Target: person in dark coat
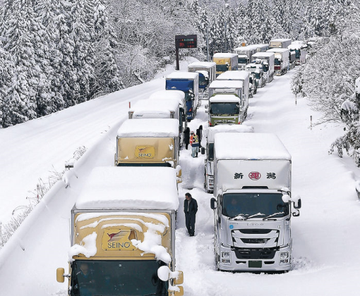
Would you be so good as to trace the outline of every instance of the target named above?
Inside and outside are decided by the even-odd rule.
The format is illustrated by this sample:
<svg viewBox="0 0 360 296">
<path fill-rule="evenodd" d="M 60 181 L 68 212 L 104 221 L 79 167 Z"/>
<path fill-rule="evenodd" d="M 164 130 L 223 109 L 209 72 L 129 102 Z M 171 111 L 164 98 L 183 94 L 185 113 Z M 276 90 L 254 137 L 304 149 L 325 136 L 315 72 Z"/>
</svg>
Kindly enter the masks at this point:
<svg viewBox="0 0 360 296">
<path fill-rule="evenodd" d="M 190 193 L 186 193 L 185 196 L 184 205 L 184 209 L 185 217 L 186 227 L 190 236 L 194 236 L 195 232 L 195 224 L 196 214 L 198 209 L 198 205 L 196 200 L 192 197 Z"/>
<path fill-rule="evenodd" d="M 184 140 L 185 148 L 188 149 L 188 147 L 190 140 L 190 130 L 188 126 L 184 131 Z"/>
<path fill-rule="evenodd" d="M 199 145 L 200 149 L 202 147 L 201 144 L 202 136 L 203 128 L 201 124 L 198 129 L 196 131 L 197 136 L 198 136 Z"/>
</svg>

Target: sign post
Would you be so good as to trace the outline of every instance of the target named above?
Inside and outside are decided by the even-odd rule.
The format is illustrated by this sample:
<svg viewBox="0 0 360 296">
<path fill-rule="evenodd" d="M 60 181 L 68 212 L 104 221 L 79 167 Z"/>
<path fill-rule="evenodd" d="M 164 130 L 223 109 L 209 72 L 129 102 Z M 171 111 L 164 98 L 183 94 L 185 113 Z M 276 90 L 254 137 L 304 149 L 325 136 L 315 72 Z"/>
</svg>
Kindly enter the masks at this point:
<svg viewBox="0 0 360 296">
<path fill-rule="evenodd" d="M 176 70 L 179 70 L 179 54 L 178 52 L 179 48 L 196 48 L 197 46 L 197 35 L 175 35 L 176 56 Z"/>
</svg>

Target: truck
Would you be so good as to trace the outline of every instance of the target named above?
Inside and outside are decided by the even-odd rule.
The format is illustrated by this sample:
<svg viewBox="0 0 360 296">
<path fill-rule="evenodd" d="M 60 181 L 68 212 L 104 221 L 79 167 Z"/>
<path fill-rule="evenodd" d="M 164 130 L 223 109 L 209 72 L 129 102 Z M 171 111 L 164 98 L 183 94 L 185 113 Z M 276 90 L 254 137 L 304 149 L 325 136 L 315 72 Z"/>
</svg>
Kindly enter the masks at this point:
<svg viewBox="0 0 360 296">
<path fill-rule="evenodd" d="M 269 46 L 270 50 L 272 48 L 288 48 L 288 47 L 291 43 L 292 42 L 291 39 L 273 39 L 271 40 L 270 41 Z"/>
<path fill-rule="evenodd" d="M 234 50 L 238 57 L 238 68 L 241 70 L 245 70 L 245 66 L 252 60 L 252 55 L 258 51 L 258 46 L 256 45 L 249 45 L 245 46 L 242 46 L 234 49 Z"/>
<path fill-rule="evenodd" d="M 202 62 L 198 61 L 200 62 L 194 62 L 188 65 L 188 71 L 191 72 L 195 72 L 199 73 L 199 89 L 205 92 L 210 83 L 216 79 L 216 63 L 214 62 Z"/>
<path fill-rule="evenodd" d="M 137 295 L 180 296 L 184 293 L 182 285 L 184 274 L 180 271 L 176 271 L 175 250 L 175 232 L 176 214 L 179 204 L 176 176 L 171 168 L 161 167 L 119 167 L 97 167 L 91 171 L 71 211 L 70 226 L 69 272 L 65 274 L 65 268 L 58 268 L 56 274 L 57 281 L 63 283 L 68 277 L 68 295 L 74 296 L 87 295 L 116 295 L 120 296 Z"/>
<path fill-rule="evenodd" d="M 158 118 L 174 118 L 178 120 L 180 141 L 179 142 L 180 146 L 182 146 L 184 135 L 183 136 L 184 131 L 187 126 L 186 113 L 186 107 L 184 95 L 183 91 L 169 90 L 162 90 L 154 93 L 147 99 L 140 100 L 133 105 L 128 112 L 128 118 L 131 119 Z"/>
<path fill-rule="evenodd" d="M 260 60 L 263 66 L 263 70 L 265 74 L 267 81 L 267 83 L 270 83 L 274 78 L 274 68 L 275 54 L 272 52 L 258 52 L 253 55 L 253 62 L 255 62 L 258 60 Z"/>
<path fill-rule="evenodd" d="M 256 86 L 256 88 L 261 88 L 265 86 L 266 84 L 267 79 L 264 73 L 263 66 L 261 62 L 262 61 L 256 61 L 255 63 L 251 63 L 247 64 L 245 70 L 252 74 L 255 80 Z"/>
<path fill-rule="evenodd" d="M 214 126 L 218 124 L 232 123 L 233 124 L 240 124 L 246 119 L 247 115 L 248 108 L 249 102 L 245 98 L 243 94 L 243 81 L 220 80 L 216 80 L 212 82 L 209 88 L 209 95 L 210 93 L 209 101 L 205 108 L 206 108 L 206 113 L 208 113 L 208 122 L 209 126 Z"/>
<path fill-rule="evenodd" d="M 115 166 L 162 166 L 171 167 L 178 170 L 180 148 L 179 139 L 179 127 L 178 120 L 170 118 L 166 119 L 160 118 L 147 118 L 138 120 L 128 119 L 123 122 L 117 132 L 116 141 L 116 150 L 114 160 Z"/>
<path fill-rule="evenodd" d="M 270 52 L 274 53 L 274 66 L 275 74 L 278 75 L 283 75 L 287 73 L 289 66 L 289 49 L 285 48 L 273 48 L 268 50 L 268 52 Z"/>
<path fill-rule="evenodd" d="M 306 56 L 307 52 L 306 50 L 307 46 L 305 42 L 301 41 L 293 41 L 288 47 L 288 48 L 290 51 L 291 52 L 295 52 L 295 64 L 297 65 L 301 65 L 305 63 L 306 61 Z"/>
<path fill-rule="evenodd" d="M 204 188 L 208 193 L 212 193 L 214 189 L 214 136 L 218 133 L 237 133 L 235 132 L 245 133 L 254 132 L 254 128 L 252 126 L 248 126 L 243 124 L 242 125 L 224 124 L 220 124 L 222 125 L 217 125 L 213 127 L 206 129 L 205 136 L 206 140 L 205 153 L 204 179 Z"/>
<path fill-rule="evenodd" d="M 209 203 L 214 212 L 214 247 L 216 266 L 217 270 L 230 271 L 267 272 L 285 272 L 291 269 L 292 252 L 291 217 L 300 215 L 301 199 L 292 197 L 291 186 L 291 155 L 277 136 L 269 133 L 220 133 L 215 135 L 214 144 L 214 196 Z"/>
<path fill-rule="evenodd" d="M 217 80 L 225 80 L 242 81 L 243 83 L 243 89 L 242 98 L 245 102 L 248 101 L 249 97 L 253 97 L 253 92 L 250 93 L 249 82 L 249 74 L 247 71 L 243 70 L 240 70 L 236 71 L 227 71 L 221 74 L 217 77 Z"/>
<path fill-rule="evenodd" d="M 213 56 L 213 60 L 216 64 L 216 77 L 222 73 L 227 71 L 231 71 L 238 70 L 238 58 L 237 54 L 233 53 L 215 53 Z"/>
<path fill-rule="evenodd" d="M 165 90 L 179 90 L 185 92 L 186 107 L 187 117 L 187 121 L 190 121 L 195 118 L 195 117 L 199 103 L 199 73 L 194 72 L 190 72 L 174 71 L 168 75 L 165 79 Z"/>
</svg>

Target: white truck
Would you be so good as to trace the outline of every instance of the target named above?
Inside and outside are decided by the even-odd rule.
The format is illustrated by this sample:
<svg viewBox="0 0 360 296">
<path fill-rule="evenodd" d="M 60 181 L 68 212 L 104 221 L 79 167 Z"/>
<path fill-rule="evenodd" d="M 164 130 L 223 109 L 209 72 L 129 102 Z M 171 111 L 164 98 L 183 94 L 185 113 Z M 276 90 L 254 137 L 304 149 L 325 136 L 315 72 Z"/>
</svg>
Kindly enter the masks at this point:
<svg viewBox="0 0 360 296">
<path fill-rule="evenodd" d="M 183 134 L 186 127 L 187 127 L 186 112 L 185 96 L 182 91 L 172 90 L 161 90 L 163 91 L 158 91 L 152 94 L 148 99 L 140 100 L 133 105 L 128 112 L 129 119 L 161 118 L 174 118 L 178 120 L 179 124 L 179 135 L 180 139 L 179 143 L 182 147 L 184 137 Z"/>
<path fill-rule="evenodd" d="M 307 46 L 305 42 L 301 41 L 293 41 L 288 47 L 290 51 L 291 52 L 295 52 L 295 64 L 297 65 L 301 65 L 305 63 L 306 62 Z"/>
<path fill-rule="evenodd" d="M 256 63 L 251 63 L 247 64 L 245 70 L 249 72 L 251 74 L 253 74 L 253 78 L 255 79 L 256 86 L 257 88 L 261 88 L 265 86 L 266 84 L 267 78 L 264 72 L 263 68 L 263 64 L 260 62 L 254 62 Z"/>
<path fill-rule="evenodd" d="M 273 39 L 271 40 L 270 41 L 269 46 L 270 50 L 272 48 L 288 48 L 288 47 L 291 43 L 292 42 L 291 39 Z"/>
<path fill-rule="evenodd" d="M 179 296 L 183 295 L 183 275 L 181 271 L 176 271 L 175 252 L 175 236 L 176 214 L 179 204 L 176 175 L 171 168 L 148 167 L 144 168 L 134 167 L 97 167 L 90 174 L 71 212 L 70 230 L 69 271 L 66 275 L 64 268 L 57 268 L 57 281 L 63 283 L 66 276 L 70 282 L 68 292 L 70 296 L 90 295 L 116 295 L 120 296 L 137 295 L 154 295 Z"/>
<path fill-rule="evenodd" d="M 249 63 L 250 63 L 252 59 L 252 55 L 258 51 L 258 46 L 256 45 L 250 45 L 246 46 L 242 46 L 234 49 L 235 52 L 238 56 L 238 66 L 239 70 L 245 70 L 245 66 Z"/>
<path fill-rule="evenodd" d="M 284 272 L 291 269 L 292 253 L 291 216 L 300 216 L 301 200 L 291 198 L 291 156 L 277 136 L 273 134 L 259 133 L 220 133 L 215 135 L 214 146 L 214 196 L 211 200 L 211 207 L 214 211 L 214 240 L 216 266 L 218 270 L 230 271 L 271 272 Z"/>
<path fill-rule="evenodd" d="M 217 80 L 227 80 L 242 81 L 243 83 L 243 99 L 246 101 L 248 101 L 249 97 L 252 97 L 254 93 L 250 93 L 249 80 L 249 74 L 247 71 L 243 70 L 239 70 L 237 71 L 227 71 L 221 74 L 217 77 Z"/>
<path fill-rule="evenodd" d="M 199 73 L 199 89 L 204 92 L 206 90 L 210 83 L 216 79 L 216 63 L 214 62 L 194 62 L 188 65 L 188 72 L 195 72 Z"/>
<path fill-rule="evenodd" d="M 273 81 L 274 77 L 274 68 L 275 54 L 271 52 L 258 52 L 253 55 L 253 62 L 255 62 L 258 60 L 260 60 L 261 61 L 263 66 L 263 70 L 267 79 L 267 83 Z"/>
<path fill-rule="evenodd" d="M 253 127 L 245 125 L 221 124 L 222 125 L 217 125 L 213 127 L 209 127 L 209 128 L 205 130 L 205 135 L 206 141 L 205 152 L 206 158 L 205 156 L 204 179 L 204 188 L 208 193 L 212 193 L 214 189 L 214 162 L 213 164 L 214 158 L 214 138 L 216 134 L 221 133 L 231 133 L 229 132 L 236 133 L 236 132 L 243 133 L 249 133 L 254 131 Z"/>
<path fill-rule="evenodd" d="M 266 52 L 270 52 L 274 53 L 274 66 L 275 74 L 278 75 L 282 75 L 286 74 L 289 68 L 289 49 L 287 48 L 273 48 L 271 49 L 270 49 Z"/>
</svg>

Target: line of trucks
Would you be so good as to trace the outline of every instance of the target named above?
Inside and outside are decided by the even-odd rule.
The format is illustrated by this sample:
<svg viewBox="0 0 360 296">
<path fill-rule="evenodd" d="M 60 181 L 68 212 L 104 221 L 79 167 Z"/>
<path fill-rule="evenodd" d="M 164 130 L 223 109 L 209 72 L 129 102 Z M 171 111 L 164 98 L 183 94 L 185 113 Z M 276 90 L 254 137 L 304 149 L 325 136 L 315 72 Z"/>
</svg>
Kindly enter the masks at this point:
<svg viewBox="0 0 360 296">
<path fill-rule="evenodd" d="M 175 226 L 179 203 L 178 190 L 182 172 L 179 163 L 180 150 L 184 141 L 184 132 L 187 128 L 187 122 L 195 118 L 201 95 L 208 98 L 207 112 L 209 126 L 206 137 L 204 186 L 207 191 L 213 193 L 210 204 L 214 212 L 214 246 L 216 269 L 227 271 L 288 271 L 291 267 L 291 216 L 298 216 L 302 201 L 291 196 L 291 156 L 276 135 L 254 133 L 253 128 L 242 124 L 246 119 L 250 97 L 254 94 L 251 88 L 249 69 L 238 70 L 238 54 L 214 55 L 214 62 L 200 62 L 189 65 L 188 72 L 175 71 L 165 78 L 165 90 L 154 93 L 147 100 L 139 101 L 129 110 L 128 116 L 117 132 L 113 167 L 98 167 L 91 172 L 71 212 L 69 263 L 69 273 L 58 267 L 56 275 L 58 283 L 68 278 L 68 294 L 72 296 L 89 295 L 160 295 L 183 296 L 183 273 L 176 270 L 175 253 Z M 255 51 L 251 57 L 260 61 L 262 71 L 267 67 L 266 82 L 273 80 L 272 64 L 276 65 L 275 56 L 279 51 Z"/>
</svg>

